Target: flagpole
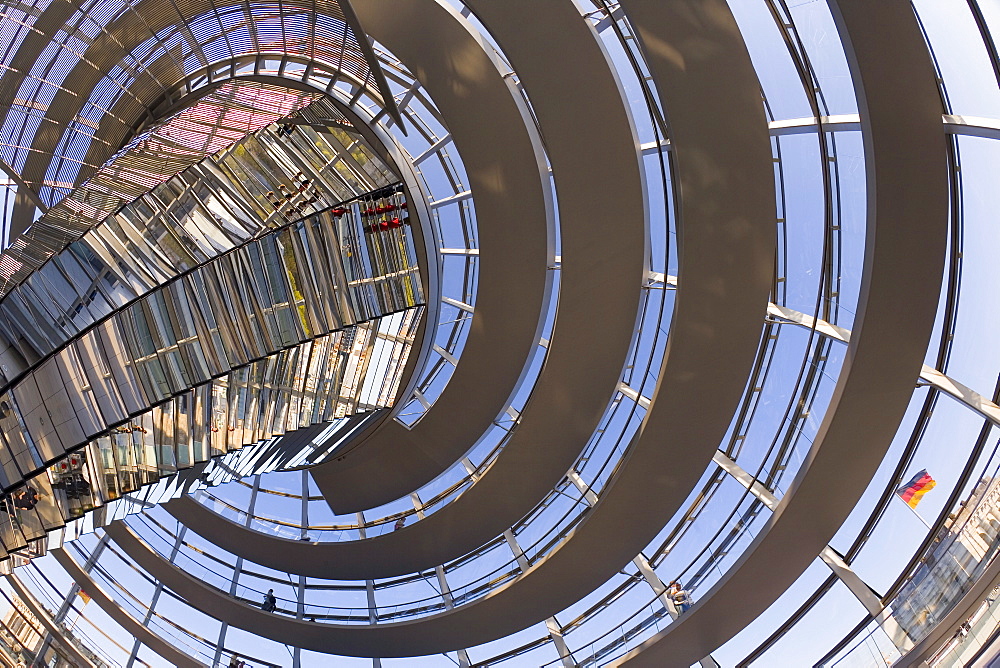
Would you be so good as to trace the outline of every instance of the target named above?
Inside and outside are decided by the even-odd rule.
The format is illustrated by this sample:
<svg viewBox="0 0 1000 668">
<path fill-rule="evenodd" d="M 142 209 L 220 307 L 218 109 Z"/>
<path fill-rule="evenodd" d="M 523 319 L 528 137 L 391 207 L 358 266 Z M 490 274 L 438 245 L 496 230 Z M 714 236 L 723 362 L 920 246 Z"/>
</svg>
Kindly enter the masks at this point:
<svg viewBox="0 0 1000 668">
<path fill-rule="evenodd" d="M 77 611 L 77 615 L 70 627 L 69 626 L 68 632 L 71 633 L 73 632 L 79 620 L 82 615 L 82 606 L 81 609 Z"/>
<path fill-rule="evenodd" d="M 76 593 L 74 594 L 74 598 L 78 596 L 83 603 L 77 611 L 74 605 L 70 607 L 77 612 L 77 615 L 73 622 L 67 630 L 72 633 L 82 615 L 83 610 L 89 602 L 89 598 L 81 587 L 77 583 L 76 588 Z"/>
<path fill-rule="evenodd" d="M 902 499 L 897 493 L 893 495 L 902 502 L 906 507 L 910 509 L 915 516 L 922 522 L 929 531 L 932 530 L 932 526 L 918 513 L 914 507 L 910 506 L 910 504 Z"/>
<path fill-rule="evenodd" d="M 926 526 L 929 531 L 932 530 L 931 525 L 912 507 L 897 494 L 894 495 L 907 506 L 920 521 Z M 961 572 L 968 574 L 968 572 L 965 566 L 960 562 L 955 554 L 950 549 L 946 552 L 952 557 Z"/>
</svg>

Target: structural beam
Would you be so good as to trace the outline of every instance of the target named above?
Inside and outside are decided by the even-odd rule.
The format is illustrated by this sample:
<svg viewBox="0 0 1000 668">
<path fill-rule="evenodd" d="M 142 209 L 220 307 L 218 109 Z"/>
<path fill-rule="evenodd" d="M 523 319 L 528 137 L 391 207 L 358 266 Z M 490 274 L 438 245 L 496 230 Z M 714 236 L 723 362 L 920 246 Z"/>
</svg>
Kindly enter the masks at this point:
<svg viewBox="0 0 1000 668">
<path fill-rule="evenodd" d="M 565 542 L 508 584 L 460 608 L 408 622 L 349 627 L 285 620 L 218 595 L 153 554 L 123 527 L 113 527 L 115 539 L 156 576 L 171 578 L 171 588 L 184 587 L 186 597 L 213 609 L 209 613 L 263 635 L 308 648 L 357 656 L 410 656 L 437 653 L 494 640 L 552 616 L 590 593 L 595 582 L 605 582 L 635 557 L 655 535 L 664 521 L 680 508 L 693 485 L 709 465 L 739 400 L 754 362 L 773 272 L 775 197 L 770 144 L 756 77 L 734 20 L 724 0 L 669 2 L 641 1 L 643 24 L 666 32 L 645 32 L 658 55 L 650 60 L 658 90 L 672 93 L 666 102 L 680 192 L 680 286 L 658 390 L 642 430 L 603 496 Z M 490 516 L 493 506 L 480 505 L 479 519 Z M 551 48 L 561 33 L 547 36 Z M 519 487 L 505 489 L 506 495 L 516 495 Z M 704 49 L 706 41 L 717 48 Z"/>
<path fill-rule="evenodd" d="M 805 463 L 771 519 L 735 565 L 683 617 L 624 657 L 619 666 L 686 666 L 727 641 L 767 609 L 807 568 L 839 529 L 874 476 L 890 444 L 911 398 L 932 331 L 946 252 L 948 201 L 947 150 L 935 73 L 910 3 L 900 0 L 871 3 L 860 0 L 838 0 L 831 3 L 854 77 L 861 118 L 867 175 L 868 215 L 864 270 L 857 319 L 846 360 L 824 420 Z M 839 484 L 832 490 L 828 481 L 835 476 Z"/>
<path fill-rule="evenodd" d="M 125 630 L 160 656 L 174 665 L 189 668 L 203 668 L 208 665 L 199 662 L 189 655 L 177 648 L 134 618 L 97 585 L 72 557 L 61 548 L 50 551 L 56 560 L 74 580 L 109 617 Z"/>
<path fill-rule="evenodd" d="M 335 513 L 344 514 L 385 504 L 406 495 L 433 479 L 466 453 L 510 403 L 523 378 L 541 332 L 543 305 L 547 305 L 552 276 L 546 267 L 554 252 L 553 210 L 540 138 L 520 93 L 502 73 L 489 48 L 457 12 L 438 3 L 389 3 L 355 0 L 352 5 L 377 42 L 384 44 L 413 72 L 448 121 L 448 130 L 465 166 L 476 211 L 479 249 L 478 290 L 470 332 L 458 364 L 442 394 L 412 429 L 392 420 L 339 457 L 311 470 L 315 481 Z"/>
<path fill-rule="evenodd" d="M 349 485 L 335 490 L 360 508 L 379 505 L 381 498 L 395 499 L 429 480 L 458 457 L 437 451 L 437 443 L 464 452 L 481 436 L 516 391 L 529 359 L 534 355 L 551 283 L 546 261 L 552 256 L 552 212 L 547 171 L 539 139 L 520 94 L 503 76 L 479 44 L 471 54 L 450 49 L 434 34 L 418 30 L 423 39 L 410 40 L 413 53 L 408 58 L 451 123 L 455 145 L 462 154 L 470 186 L 475 189 L 482 248 L 490 250 L 490 258 L 479 264 L 478 324 L 473 322 L 462 361 L 437 405 L 413 431 L 391 421 L 363 450 L 369 454 L 390 443 L 393 451 L 413 452 L 412 466 L 384 466 L 384 450 L 375 459 L 345 454 Z M 63 92 L 56 94 L 50 128 L 61 128 L 116 59 L 130 52 L 151 34 L 168 27 L 171 21 L 200 14 L 205 7 L 195 0 L 173 2 L 174 13 L 153 11 L 154 0 L 147 0 L 112 22 L 84 54 L 89 61 L 67 76 L 82 99 L 68 103 Z M 54 145 L 60 133 L 49 130 L 36 143 Z M 239 0 L 212 3 L 217 10 L 243 5 Z M 362 24 L 370 25 L 360 4 L 354 2 Z M 465 398 L 474 395 L 480 399 L 475 407 L 464 406 Z M 378 476 L 380 486 L 362 482 L 366 475 Z M 457 422 L 450 417 L 464 407 L 465 421 Z M 378 22 L 369 26 L 378 40 L 382 28 Z M 442 10 L 425 12 L 430 23 Z M 468 89 L 452 89 L 457 80 Z M 485 376 L 492 380 L 488 386 L 480 382 Z M 482 132 L 484 119 L 490 132 Z"/>
<path fill-rule="evenodd" d="M 559 482 L 587 444 L 617 392 L 635 330 L 644 278 L 648 275 L 643 189 L 635 136 L 619 87 L 596 37 L 571 2 L 534 3 L 530 0 L 511 0 L 502 4 L 473 2 L 469 4 L 503 47 L 525 85 L 540 92 L 532 96 L 534 111 L 543 132 L 556 181 L 561 215 L 562 275 L 558 315 L 549 343 L 546 361 L 518 425 L 500 454 L 478 481 L 445 507 L 402 529 L 364 541 L 310 544 L 276 538 L 248 541 L 243 530 L 189 499 L 172 502 L 167 509 L 193 529 L 227 550 L 236 549 L 257 563 L 289 572 L 336 579 L 360 579 L 400 575 L 434 567 L 478 548 L 517 522 Z M 608 174 L 607 189 L 594 189 L 590 165 L 598 154 Z M 406 469 L 412 465 L 407 447 L 393 450 L 392 467 Z M 580 136 L 599 124 L 603 131 L 590 142 L 579 142 Z M 554 54 L 547 39 L 558 32 L 564 47 Z M 518 18 L 530 11 L 534 17 L 529 28 Z M 479 397 L 471 394 L 466 401 L 473 406 Z M 357 484 L 339 478 L 337 485 Z M 459 370 L 466 360 L 467 352 L 459 359 Z M 446 444 L 425 444 L 424 450 Z M 477 299 L 477 318 L 482 315 Z"/>
<path fill-rule="evenodd" d="M 27 588 L 21 583 L 16 574 L 7 576 L 7 581 L 30 614 L 41 623 L 48 633 L 59 639 L 59 647 L 64 650 L 77 665 L 86 668 L 97 668 L 94 662 L 84 655 L 76 645 L 65 637 L 63 629 L 55 623 L 47 610 L 43 608 Z"/>
</svg>

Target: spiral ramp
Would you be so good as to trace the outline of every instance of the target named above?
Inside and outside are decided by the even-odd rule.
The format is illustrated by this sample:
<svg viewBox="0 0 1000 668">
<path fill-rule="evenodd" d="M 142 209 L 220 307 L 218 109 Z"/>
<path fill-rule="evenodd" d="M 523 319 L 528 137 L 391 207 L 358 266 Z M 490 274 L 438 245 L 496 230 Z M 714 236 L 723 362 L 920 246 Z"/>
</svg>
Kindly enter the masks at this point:
<svg viewBox="0 0 1000 668">
<path fill-rule="evenodd" d="M 1 3 L 0 152 L 8 245 L 0 257 L 0 590 L 4 595 L 0 661 L 65 665 L 442 666 L 989 666 L 1000 651 L 1000 486 L 996 479 L 1000 357 L 993 354 L 995 169 L 1000 162 L 1000 15 L 988 2 L 717 0 L 358 0 L 51 2 Z"/>
</svg>

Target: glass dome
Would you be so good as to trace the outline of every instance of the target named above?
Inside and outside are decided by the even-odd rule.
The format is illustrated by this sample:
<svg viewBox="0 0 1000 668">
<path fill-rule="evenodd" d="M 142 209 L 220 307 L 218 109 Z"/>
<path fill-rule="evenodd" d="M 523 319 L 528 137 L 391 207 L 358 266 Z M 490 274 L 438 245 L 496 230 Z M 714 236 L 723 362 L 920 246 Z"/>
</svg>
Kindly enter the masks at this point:
<svg viewBox="0 0 1000 668">
<path fill-rule="evenodd" d="M 4 1 L 0 21 L 0 167 L 6 246 L 0 257 L 0 617 L 0 662 L 57 665 L 446 666 L 989 666 L 1000 653 L 1000 482 L 1000 358 L 993 360 L 997 234 L 990 233 L 1000 148 L 1000 6 L 991 0 L 679 0 L 193 2 L 152 0 L 57 3 Z"/>
</svg>

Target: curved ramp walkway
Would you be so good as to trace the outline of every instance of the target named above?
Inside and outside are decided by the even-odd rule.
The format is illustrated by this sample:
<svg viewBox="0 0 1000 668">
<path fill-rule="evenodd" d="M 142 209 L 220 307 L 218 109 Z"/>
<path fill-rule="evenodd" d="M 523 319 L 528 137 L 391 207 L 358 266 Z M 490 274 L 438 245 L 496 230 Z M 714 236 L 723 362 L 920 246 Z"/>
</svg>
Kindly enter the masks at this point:
<svg viewBox="0 0 1000 668">
<path fill-rule="evenodd" d="M 538 622 L 584 597 L 633 558 L 677 509 L 713 457 L 739 401 L 755 357 L 773 272 L 775 203 L 770 143 L 756 76 L 731 14 L 722 0 L 654 3 L 659 25 L 670 25 L 662 51 L 681 56 L 673 61 L 684 67 L 659 76 L 658 89 L 672 93 L 667 105 L 676 170 L 681 189 L 680 208 L 683 231 L 680 264 L 683 280 L 676 297 L 675 315 L 659 387 L 642 432 L 604 496 L 566 542 L 511 583 L 483 599 L 448 612 L 410 622 L 358 627 L 328 625 L 278 618 L 232 600 L 183 573 L 146 547 L 128 528 L 116 523 L 107 531 L 145 569 L 209 613 L 252 632 L 310 649 L 357 656 L 406 656 L 436 653 L 487 642 Z M 490 515 L 491 507 L 483 506 L 482 516 Z M 702 48 L 707 39 L 715 49 Z"/>
<path fill-rule="evenodd" d="M 175 647 L 134 618 L 98 586 L 75 560 L 61 548 L 52 551 L 53 556 L 73 579 L 109 617 L 125 630 L 164 659 L 176 666 L 188 668 L 203 668 L 206 664 L 195 661 L 191 656 Z"/>
<path fill-rule="evenodd" d="M 344 470 L 330 496 L 342 495 L 364 509 L 401 497 L 438 475 L 468 450 L 506 408 L 537 346 L 552 280 L 547 266 L 553 255 L 552 206 L 548 171 L 541 142 L 519 93 L 504 77 L 479 45 L 475 50 L 457 51 L 443 35 L 416 31 L 398 45 L 402 59 L 410 64 L 442 112 L 464 164 L 477 211 L 481 253 L 475 315 L 460 363 L 432 410 L 411 430 L 388 420 L 361 447 L 339 456 L 340 460 L 323 465 L 320 470 Z M 103 69 L 86 66 L 70 76 L 76 97 L 59 106 L 60 119 L 72 118 L 100 81 L 101 75 L 139 46 L 152 33 L 158 34 L 181 19 L 203 14 L 206 6 L 197 0 L 179 0 L 173 3 L 174 13 L 157 10 L 158 0 L 144 0 L 112 23 L 85 52 L 83 60 L 110 65 Z M 362 22 L 379 41 L 395 51 L 397 44 L 382 38 L 380 25 L 369 25 L 372 2 L 353 2 Z M 411 11 L 421 21 L 435 25 L 444 9 L 428 3 L 423 12 Z M 139 105 L 121 118 L 138 126 L 146 110 Z M 386 465 L 399 452 L 411 453 L 408 466 Z M 212 4 L 216 10 L 243 6 L 242 0 L 224 0 Z M 460 410 L 464 420 L 452 419 Z M 406 45 L 418 53 L 406 53 Z"/>
<path fill-rule="evenodd" d="M 520 520 L 563 478 L 591 437 L 618 388 L 635 327 L 647 259 L 643 190 L 634 135 L 617 83 L 597 38 L 570 2 L 532 3 L 533 20 L 528 26 L 519 20 L 519 3 L 474 2 L 469 4 L 498 40 L 529 91 L 555 174 L 562 220 L 562 270 L 558 312 L 545 363 L 521 421 L 501 453 L 483 476 L 457 499 L 418 522 L 400 530 L 363 541 L 313 544 L 262 535 L 229 521 L 186 497 L 165 506 L 174 517 L 227 551 L 237 551 L 253 562 L 290 573 L 335 579 L 375 579 L 429 569 L 475 550 Z M 592 164 L 599 159 L 609 178 L 604 189 L 593 189 Z M 391 456 L 392 467 L 411 468 L 411 450 L 398 447 Z M 323 490 L 342 488 L 348 481 L 331 476 Z M 546 38 L 559 33 L 563 47 L 553 53 Z M 578 138 L 599 125 L 603 130 L 584 143 Z M 462 31 L 468 49 L 480 48 L 470 35 Z M 400 18 L 403 27 L 413 18 Z M 377 23 L 388 31 L 383 17 Z"/>
<path fill-rule="evenodd" d="M 313 467 L 311 474 L 333 510 L 340 514 L 371 508 L 407 495 L 449 468 L 471 448 L 509 404 L 537 346 L 552 280 L 547 265 L 553 258 L 552 201 L 540 141 L 529 112 L 517 91 L 453 10 L 436 3 L 354 1 L 353 6 L 374 39 L 383 44 L 411 70 L 440 109 L 467 171 L 476 212 L 480 250 L 478 289 L 470 333 L 453 376 L 433 406 L 411 429 L 391 420 L 335 460 Z"/>
<path fill-rule="evenodd" d="M 869 200 L 865 266 L 858 315 L 845 365 L 807 462 L 765 528 L 735 566 L 683 617 L 626 657 L 621 663 L 638 666 L 688 666 L 732 637 L 774 602 L 805 570 L 842 525 L 878 469 L 910 400 L 932 332 L 945 259 L 948 212 L 947 154 L 935 73 L 910 4 L 901 0 L 871 3 L 860 0 L 837 0 L 832 4 L 855 80 L 864 137 Z M 629 1 L 629 15 L 647 26 L 656 25 L 655 0 Z M 839 483 L 833 490 L 828 483 L 834 475 Z"/>
</svg>

